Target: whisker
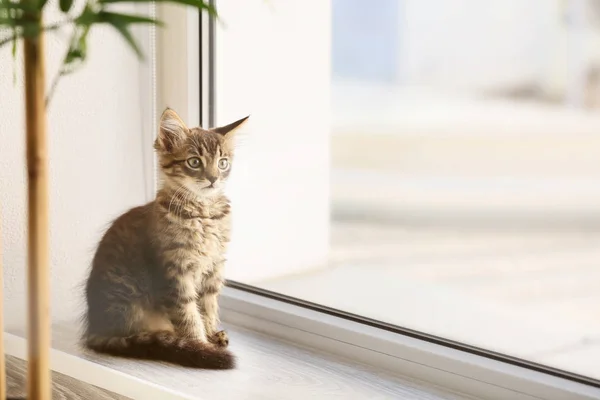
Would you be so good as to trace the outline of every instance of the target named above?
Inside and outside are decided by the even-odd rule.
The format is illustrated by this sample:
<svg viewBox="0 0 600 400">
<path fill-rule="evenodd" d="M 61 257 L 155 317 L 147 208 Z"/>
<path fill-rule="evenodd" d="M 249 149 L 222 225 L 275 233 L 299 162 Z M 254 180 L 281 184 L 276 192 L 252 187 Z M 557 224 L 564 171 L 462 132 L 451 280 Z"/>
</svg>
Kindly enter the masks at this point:
<svg viewBox="0 0 600 400">
<path fill-rule="evenodd" d="M 179 200 L 175 207 L 174 213 L 176 216 L 180 216 L 183 202 L 183 198 L 187 195 L 186 194 L 185 192 L 181 192 L 181 196 L 177 199 Z"/>
<path fill-rule="evenodd" d="M 168 213 L 172 212 L 171 211 L 171 207 L 173 203 L 173 202 L 178 196 L 178 192 L 182 189 L 184 189 L 185 185 L 186 184 L 182 184 L 182 185 L 178 187 L 172 196 L 171 200 L 170 201 L 168 209 Z"/>
<path fill-rule="evenodd" d="M 189 191 L 184 190 L 180 193 L 179 200 L 178 204 L 176 204 L 175 213 L 175 215 L 181 216 L 184 210 L 185 206 L 185 200 L 188 195 Z"/>
<path fill-rule="evenodd" d="M 183 211 L 187 208 L 190 198 L 193 194 L 192 191 L 188 190 L 184 195 L 179 208 L 180 209 L 180 213 L 183 214 Z"/>
</svg>

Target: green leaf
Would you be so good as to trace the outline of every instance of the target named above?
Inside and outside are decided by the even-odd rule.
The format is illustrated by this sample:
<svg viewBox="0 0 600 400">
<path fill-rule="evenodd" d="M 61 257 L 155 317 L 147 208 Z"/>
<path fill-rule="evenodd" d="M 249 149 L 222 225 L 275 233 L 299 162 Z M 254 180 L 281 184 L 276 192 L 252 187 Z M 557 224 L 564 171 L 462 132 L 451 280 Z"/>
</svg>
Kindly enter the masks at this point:
<svg viewBox="0 0 600 400">
<path fill-rule="evenodd" d="M 143 54 L 141 50 L 135 41 L 131 33 L 128 29 L 127 25 L 116 22 L 109 22 L 123 37 L 125 40 L 135 52 L 137 56 L 141 59 L 143 59 Z"/>
<path fill-rule="evenodd" d="M 37 12 L 41 11 L 41 6 L 34 1 L 20 0 L 16 2 L 4 1 L 0 2 L 0 10 L 4 9 L 5 10 L 18 10 L 30 12 Z"/>
<path fill-rule="evenodd" d="M 162 25 L 160 21 L 144 16 L 143 16 L 110 12 L 102 10 L 95 13 L 90 10 L 86 15 L 82 14 L 82 16 L 78 19 L 78 23 L 91 25 L 95 23 L 106 23 L 115 28 L 135 52 L 139 58 L 143 58 L 142 52 L 135 40 L 129 29 L 129 25 L 144 23 Z"/>
<path fill-rule="evenodd" d="M 162 22 L 149 17 L 127 14 L 116 13 L 105 11 L 101 11 L 97 14 L 99 22 L 104 22 L 112 24 L 126 25 L 138 23 L 144 23 L 162 25 Z"/>
<path fill-rule="evenodd" d="M 12 27 L 24 25 L 25 21 L 23 17 L 25 12 L 18 8 L 14 8 L 9 7 L 5 8 L 0 8 L 0 26 L 7 26 Z"/>
<path fill-rule="evenodd" d="M 0 26 L 6 26 L 13 27 L 18 26 L 18 23 L 19 21 L 9 17 L 0 17 Z"/>
<path fill-rule="evenodd" d="M 13 2 L 3 1 L 5 2 L 0 2 L 0 9 L 17 9 L 21 10 L 30 9 L 26 3 L 18 2 Z"/>
<path fill-rule="evenodd" d="M 0 48 L 5 45 L 14 41 L 12 40 L 16 40 L 21 37 L 17 33 L 16 37 L 15 35 L 10 35 L 9 37 L 0 39 Z"/>
<path fill-rule="evenodd" d="M 165 3 L 180 4 L 194 7 L 201 10 L 205 10 L 211 15 L 218 18 L 218 14 L 215 6 L 209 3 L 202 0 L 155 0 L 157 2 Z M 149 3 L 153 1 L 153 0 L 99 0 L 99 4 L 115 3 L 130 2 L 128 3 L 137 2 L 143 3 L 145 2 Z"/>
<path fill-rule="evenodd" d="M 17 36 L 18 34 L 16 28 L 13 28 L 12 52 L 13 62 L 13 85 L 16 85 L 17 81 L 17 70 L 16 65 L 17 45 Z"/>
<path fill-rule="evenodd" d="M 22 31 L 21 32 L 23 37 L 27 38 L 31 38 L 35 37 L 39 35 L 41 31 L 41 28 L 38 23 L 34 23 L 31 22 L 24 24 L 21 27 Z"/>
<path fill-rule="evenodd" d="M 76 61 L 79 60 L 83 61 L 85 58 L 85 54 L 84 50 L 77 48 L 73 48 L 68 51 L 64 61 L 65 64 L 72 64 Z"/>
<path fill-rule="evenodd" d="M 98 21 L 98 13 L 93 10 L 89 5 L 86 5 L 86 6 L 79 16 L 74 21 L 76 25 L 85 26 L 89 26 L 94 23 Z"/>
<path fill-rule="evenodd" d="M 16 28 L 13 29 L 12 46 L 12 55 L 14 60 L 16 58 L 17 48 L 17 41 L 18 33 L 16 29 Z"/>
<path fill-rule="evenodd" d="M 63 13 L 67 13 L 71 8 L 73 4 L 73 0 L 60 0 L 59 3 L 60 8 Z"/>
<path fill-rule="evenodd" d="M 0 1 L 0 26 L 16 27 L 15 26 L 21 27 L 33 24 L 39 17 L 41 13 L 41 7 L 37 4 L 35 0 L 31 1 L 19 0 L 21 1 L 14 2 L 3 0 L 5 1 Z"/>
<path fill-rule="evenodd" d="M 26 6 L 20 3 L 12 3 L 8 2 L 6 3 L 0 3 L 0 10 L 24 10 Z"/>
<path fill-rule="evenodd" d="M 63 65 L 60 73 L 63 75 L 73 72 L 76 68 L 84 62 L 87 56 L 87 36 L 89 32 L 90 26 L 81 28 L 81 26 L 75 30 L 71 39 L 71 43 L 63 61 Z"/>
</svg>

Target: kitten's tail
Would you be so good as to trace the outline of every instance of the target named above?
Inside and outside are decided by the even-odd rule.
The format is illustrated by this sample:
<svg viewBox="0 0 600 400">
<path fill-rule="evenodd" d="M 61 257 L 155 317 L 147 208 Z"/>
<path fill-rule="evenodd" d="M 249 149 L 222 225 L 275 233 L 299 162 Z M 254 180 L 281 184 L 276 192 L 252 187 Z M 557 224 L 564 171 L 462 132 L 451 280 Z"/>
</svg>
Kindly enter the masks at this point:
<svg viewBox="0 0 600 400">
<path fill-rule="evenodd" d="M 159 331 L 155 332 L 144 332 L 125 337 L 105 337 L 94 335 L 90 335 L 85 338 L 85 343 L 88 348 L 95 351 L 121 357 L 164 361 L 188 367 L 210 369 L 231 369 L 235 367 L 235 358 L 229 351 L 215 346 L 209 343 L 205 343 L 192 339 L 180 337 L 169 331 Z"/>
</svg>

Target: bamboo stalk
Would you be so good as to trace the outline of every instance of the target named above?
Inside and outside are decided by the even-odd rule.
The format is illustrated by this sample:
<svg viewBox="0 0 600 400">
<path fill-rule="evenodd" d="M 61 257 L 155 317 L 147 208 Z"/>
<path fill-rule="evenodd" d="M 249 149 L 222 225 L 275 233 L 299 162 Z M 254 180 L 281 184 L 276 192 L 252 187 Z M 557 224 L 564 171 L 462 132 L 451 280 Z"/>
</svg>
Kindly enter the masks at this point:
<svg viewBox="0 0 600 400">
<path fill-rule="evenodd" d="M 28 325 L 28 400 L 51 400 L 49 359 L 50 337 L 49 293 L 49 240 L 48 207 L 48 182 L 45 95 L 45 76 L 43 32 L 36 37 L 24 39 L 25 76 L 25 93 L 27 144 L 28 198 Z"/>
</svg>

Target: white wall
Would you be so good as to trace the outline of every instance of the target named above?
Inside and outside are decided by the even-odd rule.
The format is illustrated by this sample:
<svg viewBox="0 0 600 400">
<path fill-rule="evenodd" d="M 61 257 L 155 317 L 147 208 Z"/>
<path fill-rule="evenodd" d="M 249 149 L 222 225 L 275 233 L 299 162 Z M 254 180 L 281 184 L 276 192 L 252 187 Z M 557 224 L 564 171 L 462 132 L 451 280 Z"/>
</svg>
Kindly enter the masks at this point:
<svg viewBox="0 0 600 400">
<path fill-rule="evenodd" d="M 224 23 L 217 29 L 216 82 L 217 124 L 226 124 L 251 113 L 250 121 L 244 129 L 246 140 L 235 163 L 229 187 L 233 206 L 233 235 L 226 277 L 248 283 L 326 266 L 329 240 L 329 206 L 330 66 L 331 6 L 328 0 L 295 1 L 281 0 L 219 0 L 218 7 Z"/>
<path fill-rule="evenodd" d="M 49 110 L 48 127 L 50 155 L 51 288 L 53 320 L 70 318 L 83 310 L 79 285 L 84 279 L 97 241 L 110 220 L 128 208 L 145 202 L 145 178 L 142 159 L 142 118 L 139 79 L 140 64 L 132 53 L 113 32 L 100 27 L 91 37 L 89 59 L 83 69 L 62 80 Z M 19 53 L 17 83 L 13 86 L 10 47 L 0 50 L 0 219 L 2 223 L 2 258 L 4 270 L 4 310 L 7 329 L 21 329 L 26 320 L 26 191 L 23 89 L 21 58 Z M 63 37 L 54 35 L 47 38 L 47 59 L 48 81 L 54 75 L 67 42 Z"/>
</svg>

